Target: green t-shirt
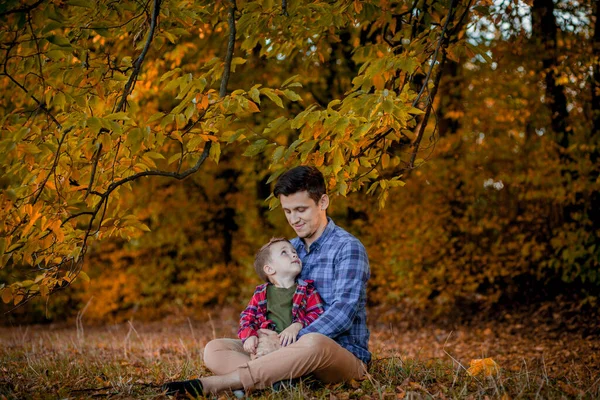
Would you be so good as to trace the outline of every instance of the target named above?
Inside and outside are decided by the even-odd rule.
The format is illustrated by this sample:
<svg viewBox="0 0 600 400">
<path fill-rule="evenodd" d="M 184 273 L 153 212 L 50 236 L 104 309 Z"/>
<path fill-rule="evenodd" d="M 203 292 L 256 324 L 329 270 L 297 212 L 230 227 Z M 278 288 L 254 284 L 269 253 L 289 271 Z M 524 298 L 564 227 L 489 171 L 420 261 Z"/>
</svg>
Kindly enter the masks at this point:
<svg viewBox="0 0 600 400">
<path fill-rule="evenodd" d="M 293 296 L 296 290 L 296 285 L 289 288 L 279 288 L 271 284 L 267 286 L 267 318 L 273 321 L 276 326 L 276 332 L 280 333 L 282 331 L 292 324 L 292 302 Z"/>
</svg>

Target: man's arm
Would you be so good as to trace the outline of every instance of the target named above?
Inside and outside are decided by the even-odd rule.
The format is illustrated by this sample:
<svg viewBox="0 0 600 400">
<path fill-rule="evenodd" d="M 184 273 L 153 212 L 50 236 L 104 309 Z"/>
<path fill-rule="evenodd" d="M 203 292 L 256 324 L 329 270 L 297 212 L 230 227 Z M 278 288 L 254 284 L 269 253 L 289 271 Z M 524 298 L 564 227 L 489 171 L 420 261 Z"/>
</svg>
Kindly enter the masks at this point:
<svg viewBox="0 0 600 400">
<path fill-rule="evenodd" d="M 350 329 L 353 320 L 360 306 L 359 303 L 366 290 L 366 283 L 369 277 L 369 265 L 366 251 L 361 243 L 357 240 L 347 242 L 341 250 L 335 264 L 334 283 L 334 293 L 327 310 L 311 324 L 300 331 L 298 337 L 308 333 L 320 333 L 329 337 L 334 338 Z"/>
</svg>

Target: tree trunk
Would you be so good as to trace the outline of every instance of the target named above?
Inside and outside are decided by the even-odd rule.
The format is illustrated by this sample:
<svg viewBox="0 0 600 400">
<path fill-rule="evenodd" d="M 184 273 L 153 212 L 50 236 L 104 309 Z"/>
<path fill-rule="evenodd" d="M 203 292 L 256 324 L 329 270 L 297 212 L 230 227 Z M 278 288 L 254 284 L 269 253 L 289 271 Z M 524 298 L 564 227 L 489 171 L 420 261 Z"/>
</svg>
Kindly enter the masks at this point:
<svg viewBox="0 0 600 400">
<path fill-rule="evenodd" d="M 593 59 L 593 72 L 591 88 L 592 94 L 592 119 L 593 123 L 592 128 L 592 135 L 597 135 L 600 131 L 600 59 L 598 58 L 600 53 L 600 4 L 597 0 L 594 4 L 594 12 L 593 12 L 595 20 L 594 29 L 594 33 L 592 41 L 592 47 L 593 51 L 592 55 Z"/>
<path fill-rule="evenodd" d="M 460 123 L 462 115 L 464 115 L 464 110 L 462 94 L 462 87 L 461 64 L 447 58 L 442 72 L 443 76 L 443 80 L 440 89 L 440 95 L 438 113 L 439 117 L 438 128 L 438 133 L 440 138 L 450 134 L 456 133 L 460 128 Z"/>
<path fill-rule="evenodd" d="M 559 65 L 558 59 L 557 38 L 558 28 L 554 12 L 554 4 L 553 0 L 534 0 L 531 11 L 532 15 L 532 38 L 534 46 L 533 50 L 541 55 L 542 65 L 542 71 L 546 87 L 546 100 L 551 112 L 551 126 L 556 138 L 558 144 L 565 149 L 569 147 L 569 138 L 571 131 L 567 122 L 568 117 L 567 104 L 564 87 L 556 82 L 557 68 Z"/>
</svg>

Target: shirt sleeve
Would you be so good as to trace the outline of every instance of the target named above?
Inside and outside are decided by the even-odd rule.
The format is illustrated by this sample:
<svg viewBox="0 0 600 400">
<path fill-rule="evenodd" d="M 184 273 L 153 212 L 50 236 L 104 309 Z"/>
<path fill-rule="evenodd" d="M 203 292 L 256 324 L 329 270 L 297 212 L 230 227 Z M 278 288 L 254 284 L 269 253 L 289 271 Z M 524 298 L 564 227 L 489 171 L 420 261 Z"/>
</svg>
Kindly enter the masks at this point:
<svg viewBox="0 0 600 400">
<path fill-rule="evenodd" d="M 311 284 L 307 286 L 306 297 L 307 297 L 305 309 L 305 315 L 301 318 L 294 322 L 299 322 L 305 327 L 309 325 L 315 321 L 324 311 L 323 302 L 320 296 L 315 288 Z"/>
<path fill-rule="evenodd" d="M 257 336 L 257 331 L 260 327 L 259 326 L 259 322 L 257 317 L 258 311 L 258 289 L 253 295 L 248 304 L 246 308 L 240 315 L 240 321 L 239 325 L 238 336 L 243 342 L 251 336 Z"/>
<path fill-rule="evenodd" d="M 308 333 L 320 333 L 333 339 L 350 329 L 355 316 L 359 308 L 366 297 L 366 283 L 370 274 L 367 254 L 363 245 L 358 240 L 346 242 L 343 246 L 336 257 L 332 297 L 328 307 L 322 315 L 311 324 L 301 330 L 298 337 Z"/>
</svg>

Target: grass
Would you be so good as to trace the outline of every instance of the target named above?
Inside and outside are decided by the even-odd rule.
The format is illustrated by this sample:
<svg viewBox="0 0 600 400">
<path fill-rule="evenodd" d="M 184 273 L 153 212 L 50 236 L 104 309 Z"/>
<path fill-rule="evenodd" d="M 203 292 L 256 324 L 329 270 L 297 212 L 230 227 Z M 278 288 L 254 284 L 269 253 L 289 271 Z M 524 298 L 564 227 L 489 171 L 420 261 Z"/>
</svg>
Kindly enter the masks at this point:
<svg viewBox="0 0 600 400">
<path fill-rule="evenodd" d="M 233 324 L 222 320 L 217 328 L 212 322 L 200 323 L 187 320 L 179 323 L 165 321 L 161 323 L 130 323 L 85 329 L 81 322 L 74 327 L 39 326 L 0 328 L 0 397 L 9 399 L 100 398 L 122 399 L 129 398 L 166 398 L 158 389 L 164 381 L 187 379 L 210 374 L 202 364 L 202 351 L 206 343 L 214 337 L 234 336 Z M 472 377 L 465 371 L 469 364 L 453 353 L 461 348 L 443 343 L 442 357 L 429 357 L 422 344 L 416 355 L 393 347 L 393 335 L 374 329 L 371 346 L 374 350 L 374 361 L 370 367 L 368 379 L 332 385 L 323 385 L 308 379 L 293 387 L 276 392 L 268 390 L 253 393 L 251 398 L 272 399 L 427 399 L 521 399 L 600 398 L 600 378 L 596 369 L 575 364 L 549 369 L 543 359 L 515 359 L 512 364 L 504 359 L 508 368 L 501 368 L 498 374 L 490 377 Z M 230 393 L 224 393 L 220 398 L 236 398 Z M 432 341 L 430 347 L 441 346 Z"/>
</svg>

